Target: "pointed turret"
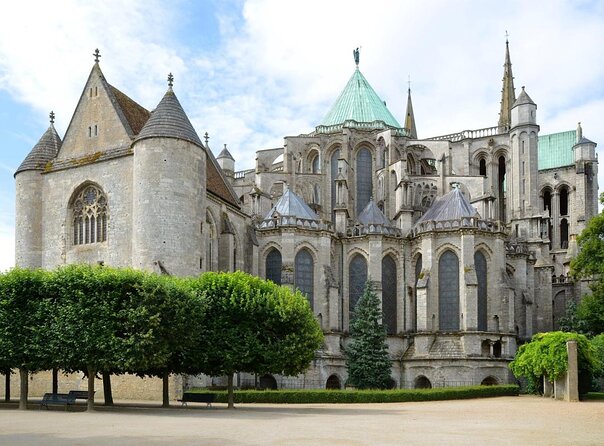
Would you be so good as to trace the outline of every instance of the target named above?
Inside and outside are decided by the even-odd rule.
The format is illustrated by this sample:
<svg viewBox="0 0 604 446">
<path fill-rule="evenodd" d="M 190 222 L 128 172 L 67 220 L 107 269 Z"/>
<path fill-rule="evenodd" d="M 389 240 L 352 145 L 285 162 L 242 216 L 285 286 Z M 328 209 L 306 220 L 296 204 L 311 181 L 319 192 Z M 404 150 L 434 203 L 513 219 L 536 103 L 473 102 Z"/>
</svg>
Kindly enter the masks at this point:
<svg viewBox="0 0 604 446">
<path fill-rule="evenodd" d="M 407 129 L 411 138 L 417 139 L 417 135 L 416 126 L 415 122 L 411 96 L 411 90 L 412 89 L 408 88 L 408 92 L 407 107 L 405 122 L 405 129 Z"/>
<path fill-rule="evenodd" d="M 38 142 L 33 148 L 15 172 L 14 176 L 26 170 L 43 170 L 46 164 L 50 161 L 55 158 L 61 146 L 62 142 L 54 126 L 54 114 L 51 110 L 50 115 L 50 125 Z"/>
<path fill-rule="evenodd" d="M 510 111 L 516 100 L 513 80 L 512 67 L 509 50 L 509 43 L 506 37 L 506 50 L 504 67 L 504 71 L 502 93 L 502 97 L 500 105 L 500 109 L 498 126 L 503 129 L 509 129 L 511 125 L 511 118 Z"/>
</svg>

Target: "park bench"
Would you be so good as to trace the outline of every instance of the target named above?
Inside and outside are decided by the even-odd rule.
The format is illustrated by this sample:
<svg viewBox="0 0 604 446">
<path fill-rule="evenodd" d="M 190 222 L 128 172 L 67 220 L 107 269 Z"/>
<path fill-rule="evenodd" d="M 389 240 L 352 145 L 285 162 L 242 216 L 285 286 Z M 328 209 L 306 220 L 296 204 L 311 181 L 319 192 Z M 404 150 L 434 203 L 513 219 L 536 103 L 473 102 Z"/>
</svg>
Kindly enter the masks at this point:
<svg viewBox="0 0 604 446">
<path fill-rule="evenodd" d="M 194 402 L 205 403 L 208 405 L 205 407 L 211 407 L 211 403 L 215 401 L 217 395 L 213 393 L 200 393 L 184 392 L 182 399 L 177 400 L 181 402 L 183 406 L 187 406 L 187 402 Z"/>
<path fill-rule="evenodd" d="M 62 393 L 45 393 L 40 406 L 42 407 L 46 407 L 47 411 L 49 409 L 48 405 L 64 405 L 66 411 L 69 406 L 75 405 L 75 395 Z"/>
<path fill-rule="evenodd" d="M 88 391 L 86 390 L 71 390 L 68 395 L 75 397 L 73 398 L 76 399 L 83 399 L 88 400 Z"/>
</svg>

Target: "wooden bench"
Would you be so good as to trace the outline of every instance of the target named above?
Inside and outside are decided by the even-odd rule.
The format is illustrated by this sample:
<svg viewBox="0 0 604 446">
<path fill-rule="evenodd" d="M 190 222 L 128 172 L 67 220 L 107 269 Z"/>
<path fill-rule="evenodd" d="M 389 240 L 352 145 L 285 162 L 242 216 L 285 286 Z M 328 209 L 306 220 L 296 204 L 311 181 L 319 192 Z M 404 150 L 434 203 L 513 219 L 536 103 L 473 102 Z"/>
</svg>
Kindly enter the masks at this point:
<svg viewBox="0 0 604 446">
<path fill-rule="evenodd" d="M 70 393 L 69 394 L 61 393 L 45 393 L 42 400 L 41 405 L 40 403 L 41 408 L 45 406 L 48 411 L 50 405 L 64 405 L 66 411 L 69 406 L 75 405 L 75 396 Z"/>
<path fill-rule="evenodd" d="M 83 399 L 88 400 L 88 391 L 86 390 L 71 390 L 68 395 L 75 397 L 73 398 L 76 399 Z"/>
<path fill-rule="evenodd" d="M 216 394 L 212 393 L 200 393 L 184 392 L 182 399 L 177 400 L 181 402 L 183 406 L 187 406 L 187 402 L 192 402 L 205 403 L 208 405 L 205 407 L 211 407 L 212 402 L 214 402 L 216 398 Z"/>
</svg>

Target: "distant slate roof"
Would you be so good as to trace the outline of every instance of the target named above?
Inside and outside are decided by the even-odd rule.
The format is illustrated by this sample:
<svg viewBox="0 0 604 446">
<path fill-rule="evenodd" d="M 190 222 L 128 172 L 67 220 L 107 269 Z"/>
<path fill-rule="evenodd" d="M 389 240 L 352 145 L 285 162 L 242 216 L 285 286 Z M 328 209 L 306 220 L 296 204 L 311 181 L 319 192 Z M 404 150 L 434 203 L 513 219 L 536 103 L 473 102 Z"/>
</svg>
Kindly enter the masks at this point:
<svg viewBox="0 0 604 446">
<path fill-rule="evenodd" d="M 193 143 L 203 148 L 204 147 L 201 141 L 171 87 L 170 87 L 158 105 L 156 109 L 152 112 L 150 117 L 138 135 L 137 140 L 154 137 L 165 137 L 185 140 Z"/>
<path fill-rule="evenodd" d="M 118 105 L 122 112 L 134 135 L 138 135 L 149 118 L 151 114 L 150 112 L 112 85 L 109 85 L 111 92 L 115 98 Z"/>
<path fill-rule="evenodd" d="M 270 219 L 276 216 L 283 217 L 294 217 L 306 220 L 314 220 L 318 221 L 319 217 L 312 210 L 304 201 L 304 200 L 288 188 L 286 188 L 283 194 L 267 214 L 265 220 Z"/>
<path fill-rule="evenodd" d="M 223 200 L 240 209 L 239 199 L 231 185 L 225 178 L 222 170 L 213 154 L 212 150 L 206 145 L 205 150 L 207 155 L 206 160 L 206 186 L 207 190 Z"/>
<path fill-rule="evenodd" d="M 576 131 L 573 130 L 546 135 L 540 135 L 538 138 L 538 169 L 541 170 L 573 165 L 574 161 L 573 147 L 576 143 Z"/>
<path fill-rule="evenodd" d="M 361 224 L 366 225 L 375 225 L 392 226 L 392 224 L 379 208 L 373 200 L 374 199 L 370 199 L 368 203 L 358 216 L 358 220 Z"/>
<path fill-rule="evenodd" d="M 357 67 L 354 73 L 330 110 L 322 121 L 320 125 L 325 126 L 339 125 L 350 120 L 362 123 L 371 123 L 377 121 L 381 121 L 390 127 L 401 128 L 401 126 L 388 109 L 385 104 L 378 96 L 369 83 Z"/>
<path fill-rule="evenodd" d="M 436 221 L 434 222 L 453 220 L 458 220 L 465 217 L 473 217 L 480 218 L 479 213 L 470 203 L 459 188 L 455 188 L 443 196 L 436 199 L 431 206 L 422 216 L 415 225 L 428 221 Z"/>
<path fill-rule="evenodd" d="M 56 157 L 62 143 L 61 139 L 57 133 L 53 124 L 52 123 L 15 172 L 15 176 L 22 171 L 31 170 L 43 170 L 47 163 Z"/>
<path fill-rule="evenodd" d="M 227 148 L 225 143 L 223 150 L 219 153 L 217 159 L 224 158 L 228 158 L 232 160 L 234 160 L 233 156 L 231 154 Z"/>
</svg>

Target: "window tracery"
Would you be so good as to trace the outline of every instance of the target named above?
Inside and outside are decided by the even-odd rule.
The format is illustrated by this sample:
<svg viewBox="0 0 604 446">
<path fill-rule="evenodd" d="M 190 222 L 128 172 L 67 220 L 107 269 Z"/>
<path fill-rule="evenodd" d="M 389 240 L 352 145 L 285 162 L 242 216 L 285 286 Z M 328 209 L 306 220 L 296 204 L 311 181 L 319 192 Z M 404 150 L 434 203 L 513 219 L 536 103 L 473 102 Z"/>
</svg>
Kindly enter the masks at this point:
<svg viewBox="0 0 604 446">
<path fill-rule="evenodd" d="M 88 185 L 82 189 L 73 202 L 72 206 L 73 220 L 73 244 L 77 245 L 98 243 L 107 241 L 107 225 L 108 215 L 107 198 L 101 189 L 94 185 Z"/>
</svg>

